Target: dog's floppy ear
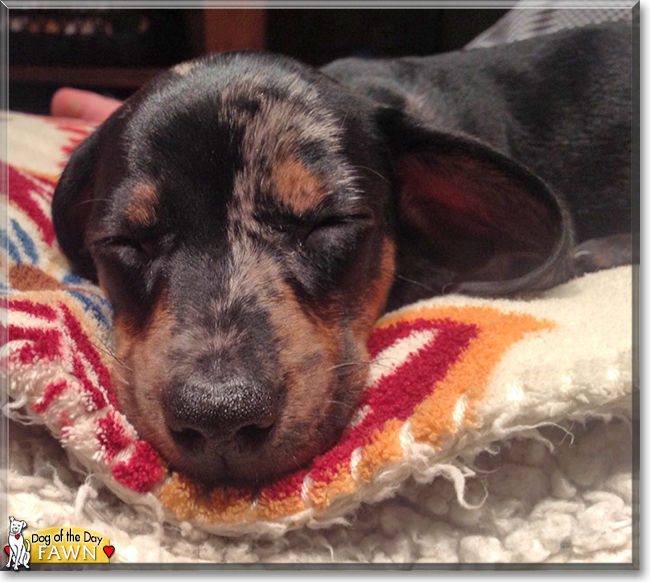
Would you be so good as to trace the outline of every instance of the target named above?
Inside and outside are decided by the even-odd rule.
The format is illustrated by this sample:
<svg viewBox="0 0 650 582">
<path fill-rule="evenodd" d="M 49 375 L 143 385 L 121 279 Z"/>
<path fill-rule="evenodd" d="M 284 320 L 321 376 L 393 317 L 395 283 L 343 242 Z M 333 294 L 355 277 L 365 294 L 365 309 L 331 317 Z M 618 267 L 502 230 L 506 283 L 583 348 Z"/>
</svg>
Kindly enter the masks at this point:
<svg viewBox="0 0 650 582">
<path fill-rule="evenodd" d="M 97 271 L 85 241 L 87 224 L 93 207 L 93 197 L 94 180 L 99 148 L 100 130 L 98 129 L 76 148 L 66 166 L 55 190 L 52 203 L 52 216 L 54 229 L 59 243 L 64 253 L 72 263 L 76 272 L 82 276 L 93 281 L 97 282 Z"/>
<path fill-rule="evenodd" d="M 397 183 L 399 215 L 398 277 L 433 292 L 456 291 L 485 295 L 506 294 L 548 287 L 567 278 L 572 237 L 569 215 L 562 203 L 541 180 L 519 164 L 477 140 L 461 135 L 433 129 L 396 110 L 383 110 L 378 116 L 381 129 L 389 144 L 394 176 Z M 413 299 L 426 294 L 406 293 Z"/>
</svg>

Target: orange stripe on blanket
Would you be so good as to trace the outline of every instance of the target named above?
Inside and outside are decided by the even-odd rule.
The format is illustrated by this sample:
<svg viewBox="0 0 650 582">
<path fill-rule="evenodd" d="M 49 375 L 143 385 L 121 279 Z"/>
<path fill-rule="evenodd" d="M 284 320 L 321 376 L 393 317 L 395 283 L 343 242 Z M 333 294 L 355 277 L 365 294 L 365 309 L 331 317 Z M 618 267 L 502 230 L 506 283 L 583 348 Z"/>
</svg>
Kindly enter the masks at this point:
<svg viewBox="0 0 650 582">
<path fill-rule="evenodd" d="M 403 453 L 403 449 L 400 440 L 400 433 L 404 423 L 397 420 L 389 420 L 384 426 L 382 431 L 375 431 L 371 438 L 371 443 L 363 449 L 361 458 L 357 467 L 357 473 L 360 480 L 368 484 L 373 479 L 380 468 L 400 459 Z"/>
<path fill-rule="evenodd" d="M 306 507 L 301 495 L 298 493 L 288 496 L 282 499 L 276 499 L 270 498 L 263 492 L 257 502 L 254 513 L 253 518 L 258 520 L 267 521 L 271 521 L 283 517 L 298 514 L 306 509 Z"/>
<path fill-rule="evenodd" d="M 369 438 L 370 442 L 367 446 L 360 448 L 360 455 L 353 476 L 352 467 L 350 462 L 340 464 L 336 469 L 325 472 L 321 475 L 321 480 L 313 482 L 309 489 L 308 496 L 317 511 L 325 510 L 338 498 L 344 495 L 354 493 L 358 481 L 369 483 L 382 467 L 400 459 L 403 453 L 401 442 L 399 437 L 403 422 L 394 419 L 386 422 L 381 430 L 375 430 Z"/>
<path fill-rule="evenodd" d="M 408 322 L 420 319 L 437 319 L 448 318 L 458 322 L 476 325 L 479 330 L 478 336 L 470 343 L 429 397 L 416 407 L 410 420 L 413 437 L 416 441 L 423 442 L 439 447 L 446 437 L 456 432 L 462 423 L 472 426 L 476 420 L 475 412 L 477 403 L 483 395 L 496 366 L 511 347 L 530 333 L 551 330 L 555 326 L 552 322 L 538 319 L 530 315 L 499 311 L 493 308 L 470 306 L 439 306 L 410 310 L 385 317 L 378 324 L 377 328 L 385 328 L 399 322 Z"/>
<path fill-rule="evenodd" d="M 331 504 L 334 499 L 346 494 L 353 493 L 356 487 L 356 483 L 351 470 L 350 463 L 346 462 L 341 464 L 334 469 L 326 472 L 323 480 L 312 483 L 308 492 L 308 497 L 316 510 L 324 510 Z"/>
<path fill-rule="evenodd" d="M 243 489 L 229 488 L 218 488 L 208 493 L 204 491 L 202 487 L 186 477 L 173 472 L 171 480 L 162 487 L 159 498 L 163 506 L 175 512 L 176 516 L 179 520 L 197 520 L 207 524 L 222 523 L 238 523 L 252 517 L 251 509 L 253 498 L 252 492 Z"/>
<path fill-rule="evenodd" d="M 282 479 L 268 486 L 261 491 L 257 499 L 255 511 L 256 518 L 264 520 L 269 520 L 302 512 L 306 509 L 305 502 L 302 495 L 303 484 L 308 471 L 303 469 L 288 475 Z"/>
</svg>

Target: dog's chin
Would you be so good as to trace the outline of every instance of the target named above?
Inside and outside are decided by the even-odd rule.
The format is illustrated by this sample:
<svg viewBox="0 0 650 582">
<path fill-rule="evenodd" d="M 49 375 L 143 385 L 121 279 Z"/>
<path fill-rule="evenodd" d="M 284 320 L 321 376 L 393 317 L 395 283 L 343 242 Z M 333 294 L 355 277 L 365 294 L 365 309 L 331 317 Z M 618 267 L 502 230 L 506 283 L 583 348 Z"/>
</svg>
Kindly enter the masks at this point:
<svg viewBox="0 0 650 582">
<path fill-rule="evenodd" d="M 217 453 L 198 462 L 191 462 L 177 454 L 171 455 L 175 458 L 169 464 L 169 468 L 193 479 L 202 485 L 206 491 L 220 487 L 230 487 L 260 489 L 280 480 L 294 472 L 307 468 L 316 456 L 325 453 L 337 443 L 344 429 L 326 435 L 326 440 L 320 434 L 318 440 L 314 438 L 301 442 L 292 450 L 270 445 L 265 447 L 256 454 L 241 458 L 228 453 L 222 454 Z"/>
<path fill-rule="evenodd" d="M 280 480 L 294 471 L 299 470 L 308 464 L 310 460 L 306 460 L 303 464 L 295 464 L 284 466 L 278 465 L 260 468 L 258 462 L 254 461 L 247 463 L 229 463 L 222 459 L 217 459 L 208 466 L 199 467 L 182 463 L 177 465 L 173 463 L 169 466 L 173 470 L 192 479 L 206 491 L 210 491 L 217 488 L 237 488 L 258 490 Z"/>
</svg>

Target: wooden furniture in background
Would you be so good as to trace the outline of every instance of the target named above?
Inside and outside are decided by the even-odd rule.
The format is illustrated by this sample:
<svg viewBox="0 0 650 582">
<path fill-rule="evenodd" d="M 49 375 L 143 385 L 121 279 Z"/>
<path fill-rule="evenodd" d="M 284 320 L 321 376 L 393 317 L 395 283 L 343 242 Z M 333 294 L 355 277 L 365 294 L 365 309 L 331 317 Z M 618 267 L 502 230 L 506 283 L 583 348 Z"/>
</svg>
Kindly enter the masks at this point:
<svg viewBox="0 0 650 582">
<path fill-rule="evenodd" d="M 204 48 L 202 52 L 207 53 L 240 50 L 263 50 L 266 45 L 266 33 L 267 11 L 263 9 L 215 9 L 202 11 Z"/>
<path fill-rule="evenodd" d="M 62 86 L 69 86 L 90 89 L 119 98 L 125 98 L 154 76 L 177 62 L 212 52 L 220 52 L 236 50 L 264 50 L 266 41 L 266 9 L 188 9 L 177 11 L 184 34 L 181 42 L 170 37 L 169 43 L 179 42 L 177 56 L 172 56 L 170 61 L 162 64 L 135 66 L 122 66 L 58 64 L 32 64 L 28 62 L 10 63 L 9 72 L 10 90 L 10 108 L 35 113 L 47 113 L 51 97 L 55 90 Z"/>
</svg>

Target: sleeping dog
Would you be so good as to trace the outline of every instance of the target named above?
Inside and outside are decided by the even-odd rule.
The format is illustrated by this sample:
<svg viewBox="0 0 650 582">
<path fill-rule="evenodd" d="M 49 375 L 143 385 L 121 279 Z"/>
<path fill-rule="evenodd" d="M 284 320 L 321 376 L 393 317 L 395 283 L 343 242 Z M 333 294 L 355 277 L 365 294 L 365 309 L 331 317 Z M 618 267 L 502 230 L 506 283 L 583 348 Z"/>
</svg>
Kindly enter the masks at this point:
<svg viewBox="0 0 650 582">
<path fill-rule="evenodd" d="M 590 27 L 493 48 L 426 57 L 385 60 L 343 59 L 318 70 L 281 56 L 252 53 L 213 55 L 176 66 L 140 90 L 97 129 L 73 154 L 54 193 L 53 220 L 60 245 L 79 273 L 98 282 L 114 306 L 116 349 L 113 376 L 121 408 L 143 438 L 155 445 L 171 466 L 207 484 L 262 483 L 300 467 L 335 443 L 350 419 L 368 373 L 366 342 L 377 318 L 386 310 L 444 292 L 507 295 L 548 288 L 584 271 L 631 262 L 631 27 L 622 23 Z"/>
</svg>

